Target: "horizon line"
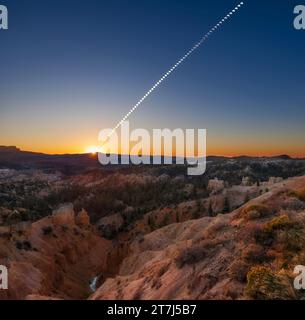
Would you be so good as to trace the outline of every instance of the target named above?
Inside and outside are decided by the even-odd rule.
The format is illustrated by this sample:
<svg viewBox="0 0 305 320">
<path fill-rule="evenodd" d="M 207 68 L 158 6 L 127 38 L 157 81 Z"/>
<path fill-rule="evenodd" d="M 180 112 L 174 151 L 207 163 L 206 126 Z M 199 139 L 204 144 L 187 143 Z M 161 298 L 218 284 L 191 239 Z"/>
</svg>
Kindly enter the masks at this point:
<svg viewBox="0 0 305 320">
<path fill-rule="evenodd" d="M 254 155 L 243 154 L 233 155 L 211 154 L 207 154 L 206 157 L 213 157 L 234 158 L 239 158 L 243 157 L 252 158 L 271 158 L 288 157 L 292 159 L 304 159 L 305 155 L 296 156 L 292 156 L 288 153 L 274 153 L 276 154 L 266 155 L 260 155 L 256 154 Z M 98 152 L 93 153 L 87 152 L 81 152 L 71 153 L 67 152 L 61 153 L 52 153 L 36 151 L 24 150 L 16 146 L 11 145 L 11 146 L 0 145 L 0 149 L 3 148 L 13 148 L 20 152 L 34 153 L 39 154 L 52 156 L 85 155 L 89 155 L 93 156 L 98 154 Z M 166 155 L 141 155 L 144 157 L 159 157 L 157 156 L 165 157 L 182 158 L 186 158 L 189 156 L 176 156 L 168 155 L 164 154 Z M 130 155 L 118 153 L 117 155 L 120 156 L 131 156 L 134 154 L 128 154 Z M 195 156 L 196 158 L 199 156 Z M 191 158 L 194 156 L 190 157 Z"/>
</svg>

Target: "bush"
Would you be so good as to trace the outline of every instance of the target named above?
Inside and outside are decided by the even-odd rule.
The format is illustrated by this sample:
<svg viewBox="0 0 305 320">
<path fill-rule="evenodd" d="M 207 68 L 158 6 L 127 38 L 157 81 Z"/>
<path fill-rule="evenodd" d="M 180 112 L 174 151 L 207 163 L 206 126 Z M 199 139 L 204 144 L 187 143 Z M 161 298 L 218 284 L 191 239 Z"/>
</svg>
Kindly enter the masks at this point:
<svg viewBox="0 0 305 320">
<path fill-rule="evenodd" d="M 239 282 L 243 283 L 247 281 L 247 275 L 249 271 L 250 267 L 247 263 L 241 260 L 237 260 L 230 266 L 229 273 L 230 276 Z"/>
<path fill-rule="evenodd" d="M 199 219 L 201 216 L 201 215 L 200 211 L 199 211 L 195 209 L 196 210 L 192 212 L 192 219 L 197 220 L 195 219 Z"/>
<path fill-rule="evenodd" d="M 21 241 L 17 241 L 15 244 L 16 248 L 19 250 L 23 250 L 28 251 L 32 250 L 32 246 L 30 242 L 26 240 L 22 242 Z"/>
<path fill-rule="evenodd" d="M 305 244 L 305 229 L 298 229 L 292 228 L 294 229 L 287 230 L 286 233 L 286 241 L 285 245 L 287 249 L 293 252 L 297 252 L 303 250 L 304 250 Z"/>
<path fill-rule="evenodd" d="M 284 230 L 290 228 L 293 224 L 293 223 L 289 217 L 285 214 L 275 217 L 267 223 L 264 227 L 264 231 L 267 232 L 272 233 L 273 231 L 280 230 Z"/>
<path fill-rule="evenodd" d="M 280 231 L 286 231 L 290 229 L 293 225 L 293 223 L 287 215 L 284 214 L 279 216 L 275 217 L 269 221 L 261 227 L 257 229 L 255 233 L 253 234 L 255 239 L 256 243 L 260 244 L 264 246 L 271 246 L 274 242 L 277 236 L 277 232 Z"/>
<path fill-rule="evenodd" d="M 295 198 L 290 198 L 285 200 L 282 204 L 282 208 L 288 210 L 292 210 L 298 212 L 305 210 L 305 203 L 297 198 L 298 197 L 293 197 Z"/>
<path fill-rule="evenodd" d="M 230 211 L 230 205 L 228 197 L 225 197 L 224 202 L 223 210 L 222 213 L 229 213 Z"/>
<path fill-rule="evenodd" d="M 247 281 L 246 294 L 251 298 L 257 300 L 280 300 L 295 299 L 295 294 L 293 289 L 291 286 L 291 282 L 289 278 L 284 275 L 280 275 L 271 271 L 270 268 L 262 266 L 257 266 L 252 268 L 249 272 L 247 276 Z"/>
<path fill-rule="evenodd" d="M 170 224 L 171 217 L 169 213 L 166 213 L 161 223 L 162 228 L 164 226 L 168 226 L 166 225 Z"/>
<path fill-rule="evenodd" d="M 155 220 L 153 216 L 149 216 L 148 219 L 148 224 L 150 227 L 153 232 L 156 228 L 157 228 Z"/>
<path fill-rule="evenodd" d="M 305 189 L 300 189 L 298 190 L 293 190 L 288 192 L 288 195 L 291 196 L 295 197 L 304 202 L 305 202 Z"/>
<path fill-rule="evenodd" d="M 117 234 L 118 232 L 115 226 L 110 224 L 108 225 L 102 225 L 98 226 L 98 229 L 102 237 L 103 237 L 109 240 L 113 240 Z"/>
<path fill-rule="evenodd" d="M 207 253 L 207 249 L 202 246 L 198 245 L 196 246 L 184 249 L 179 255 L 176 259 L 176 263 L 178 268 L 182 268 L 185 265 L 191 265 L 196 263 L 202 260 L 206 257 Z"/>
<path fill-rule="evenodd" d="M 269 208 L 263 205 L 252 205 L 248 206 L 241 211 L 241 217 L 242 217 L 247 220 L 251 220 L 264 217 L 270 214 L 270 212 Z"/>
<path fill-rule="evenodd" d="M 67 232 L 69 229 L 70 228 L 66 225 L 62 225 L 61 228 L 63 232 Z"/>
<path fill-rule="evenodd" d="M 32 246 L 30 242 L 26 240 L 24 241 L 23 242 L 23 249 L 27 251 L 28 251 L 32 250 Z"/>
<path fill-rule="evenodd" d="M 254 228 L 251 235 L 254 237 L 256 243 L 261 245 L 264 246 L 270 246 L 273 244 L 274 240 L 274 234 L 272 233 L 266 232 L 262 226 L 258 226 Z"/>
<path fill-rule="evenodd" d="M 254 244 L 250 244 L 243 253 L 243 255 L 244 259 L 250 263 L 255 264 L 264 262 L 267 258 L 265 254 L 264 248 L 260 245 Z"/>
<path fill-rule="evenodd" d="M 42 228 L 43 235 L 49 235 L 53 233 L 53 228 L 50 226 L 46 226 Z"/>
<path fill-rule="evenodd" d="M 22 242 L 18 241 L 15 243 L 15 245 L 18 250 L 22 250 L 23 248 Z"/>
</svg>

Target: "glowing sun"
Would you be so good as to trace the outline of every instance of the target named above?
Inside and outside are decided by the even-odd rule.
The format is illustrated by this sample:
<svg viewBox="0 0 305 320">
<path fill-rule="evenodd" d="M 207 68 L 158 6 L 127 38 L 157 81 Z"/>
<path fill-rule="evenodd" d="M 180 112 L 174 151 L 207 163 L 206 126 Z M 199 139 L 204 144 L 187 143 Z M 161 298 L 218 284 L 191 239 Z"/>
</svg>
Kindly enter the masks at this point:
<svg viewBox="0 0 305 320">
<path fill-rule="evenodd" d="M 97 153 L 101 152 L 101 148 L 94 146 L 89 146 L 91 147 L 87 147 L 85 151 L 85 153 L 89 153 L 93 155 L 97 154 Z"/>
</svg>

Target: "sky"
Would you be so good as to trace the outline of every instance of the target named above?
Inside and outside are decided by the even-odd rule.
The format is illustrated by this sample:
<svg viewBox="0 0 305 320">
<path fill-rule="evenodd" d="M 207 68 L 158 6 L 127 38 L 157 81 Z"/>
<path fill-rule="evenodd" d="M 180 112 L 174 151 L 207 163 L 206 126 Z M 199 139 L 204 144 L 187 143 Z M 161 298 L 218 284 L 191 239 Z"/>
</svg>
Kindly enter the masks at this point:
<svg viewBox="0 0 305 320">
<path fill-rule="evenodd" d="M 231 0 L 46 0 L 0 0 L 0 4 L 6 5 L 9 12 L 9 29 L 0 31 L 0 145 L 15 145 L 25 150 L 49 153 L 81 153 L 98 144 L 98 134 L 101 129 L 114 127 L 147 90 L 213 26 L 240 2 Z M 293 26 L 293 8 L 304 0 L 245 0 L 243 8 L 174 72 L 162 84 L 130 117 L 130 128 L 144 128 L 150 130 L 154 128 L 198 128 L 207 129 L 208 154 L 232 156 L 239 155 L 266 155 L 287 154 L 300 157 L 305 156 L 305 58 L 305 30 L 295 30 Z"/>
</svg>

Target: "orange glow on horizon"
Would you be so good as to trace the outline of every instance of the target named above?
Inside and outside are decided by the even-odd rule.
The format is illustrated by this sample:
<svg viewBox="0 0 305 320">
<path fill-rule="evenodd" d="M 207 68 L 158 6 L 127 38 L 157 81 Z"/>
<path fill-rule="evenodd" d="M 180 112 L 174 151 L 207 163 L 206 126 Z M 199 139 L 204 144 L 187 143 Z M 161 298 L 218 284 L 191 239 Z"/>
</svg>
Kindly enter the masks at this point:
<svg viewBox="0 0 305 320">
<path fill-rule="evenodd" d="M 102 152 L 103 152 L 102 148 L 101 147 L 91 146 L 89 148 L 88 146 L 85 150 L 85 153 L 88 154 L 96 155 L 97 153 Z"/>
<path fill-rule="evenodd" d="M 305 152 L 301 153 L 299 150 L 295 150 L 292 148 L 289 150 L 282 149 L 284 150 L 276 149 L 272 150 L 271 148 L 262 148 L 261 150 L 248 148 L 244 149 L 239 149 L 235 148 L 231 150 L 227 148 L 219 149 L 221 148 L 207 148 L 207 156 L 215 156 L 236 157 L 240 156 L 259 157 L 272 157 L 282 155 L 286 155 L 290 156 L 294 158 L 305 158 Z M 21 146 L 17 146 L 23 151 L 42 153 L 53 155 L 76 154 L 90 154 L 95 155 L 99 152 L 104 152 L 101 147 L 92 146 L 86 147 L 58 148 L 30 148 Z M 170 154 L 166 152 L 161 155 L 164 156 L 170 156 Z"/>
<path fill-rule="evenodd" d="M 210 137 L 207 141 L 207 155 L 232 157 L 243 156 L 261 157 L 276 156 L 286 154 L 292 157 L 299 158 L 305 158 L 305 149 L 303 146 L 303 139 L 297 138 L 293 140 L 283 138 L 281 139 L 275 139 L 273 138 L 264 140 L 259 137 L 255 137 L 246 141 L 239 136 L 226 139 L 222 139 L 217 137 Z M 83 153 L 96 154 L 99 152 L 110 152 L 105 150 L 103 151 L 94 135 L 86 136 L 81 135 L 70 139 L 54 139 L 35 136 L 35 139 L 30 140 L 25 138 L 18 142 L 17 139 L 13 138 L 0 141 L 0 145 L 13 145 L 24 151 L 26 151 L 49 154 L 85 154 Z M 160 155 L 170 156 L 170 152 L 167 150 Z"/>
</svg>

